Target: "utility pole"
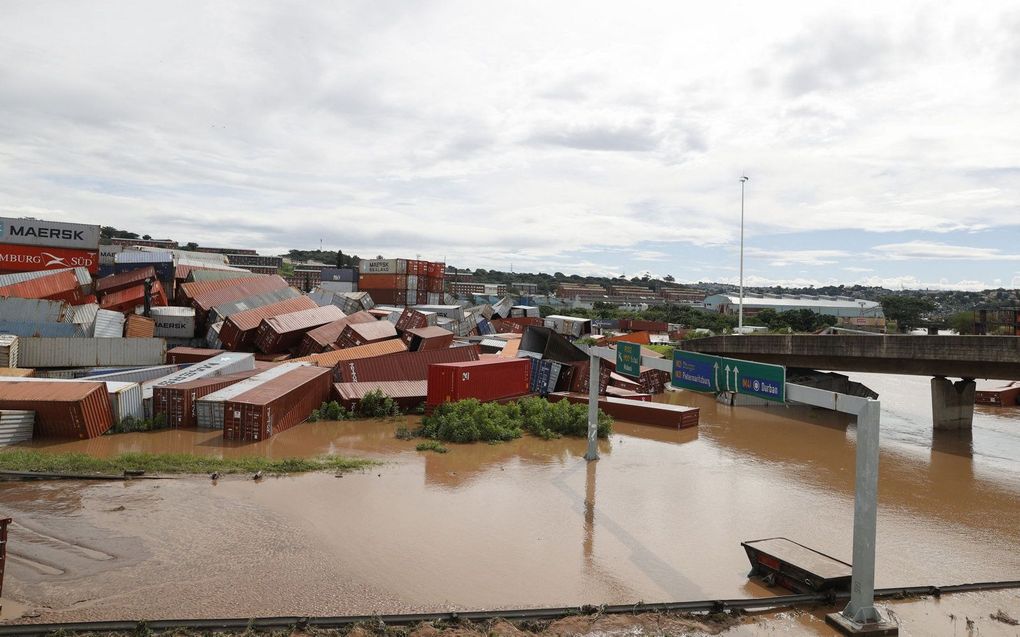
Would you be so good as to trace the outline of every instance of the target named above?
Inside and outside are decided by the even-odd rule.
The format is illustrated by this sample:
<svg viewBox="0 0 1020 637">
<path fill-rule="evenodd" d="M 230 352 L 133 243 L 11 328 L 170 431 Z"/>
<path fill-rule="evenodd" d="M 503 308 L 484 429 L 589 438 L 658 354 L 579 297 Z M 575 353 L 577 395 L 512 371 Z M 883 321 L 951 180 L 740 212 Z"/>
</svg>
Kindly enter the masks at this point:
<svg viewBox="0 0 1020 637">
<path fill-rule="evenodd" d="M 738 317 L 738 329 L 742 334 L 743 322 L 744 279 L 744 198 L 745 184 L 750 178 L 746 176 L 740 176 L 741 188 L 741 207 L 740 230 L 740 255 L 739 278 L 739 294 Z"/>
</svg>

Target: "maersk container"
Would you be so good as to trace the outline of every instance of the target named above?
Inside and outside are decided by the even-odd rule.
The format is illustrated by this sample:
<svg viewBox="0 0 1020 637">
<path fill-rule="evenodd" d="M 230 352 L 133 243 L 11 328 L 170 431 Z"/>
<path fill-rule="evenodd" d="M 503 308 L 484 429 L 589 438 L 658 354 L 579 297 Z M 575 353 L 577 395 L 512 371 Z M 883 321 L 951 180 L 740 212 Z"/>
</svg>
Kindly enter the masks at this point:
<svg viewBox="0 0 1020 637">
<path fill-rule="evenodd" d="M 261 372 L 261 370 L 248 370 L 248 371 L 185 382 L 172 385 L 153 387 L 152 409 L 155 416 L 163 415 L 168 426 L 177 428 L 196 427 L 195 401 L 207 395 L 228 387 Z"/>
<path fill-rule="evenodd" d="M 123 337 L 125 321 L 125 316 L 120 312 L 110 310 L 100 309 L 97 312 L 92 335 L 95 338 L 118 338 Z"/>
<path fill-rule="evenodd" d="M 19 365 L 23 367 L 38 368 L 94 367 L 105 366 L 141 366 L 162 364 L 165 356 L 165 343 L 163 339 L 147 338 L 120 339 L 115 338 L 21 338 L 19 342 Z"/>
<path fill-rule="evenodd" d="M 359 266 L 361 274 L 388 274 L 392 275 L 401 274 L 406 274 L 407 270 L 407 261 L 403 259 L 372 259 L 368 260 L 361 260 Z"/>
<path fill-rule="evenodd" d="M 98 250 L 100 238 L 100 225 L 95 225 L 21 218 L 0 217 L 0 243 L 52 247 L 60 247 L 94 251 Z"/>
<path fill-rule="evenodd" d="M 166 360 L 168 364 L 191 364 L 203 361 L 225 353 L 223 349 L 198 348 L 189 346 L 178 346 L 167 351 Z"/>
<path fill-rule="evenodd" d="M 155 336 L 167 338 L 194 338 L 196 327 L 195 308 L 190 308 L 171 306 L 151 307 L 150 317 L 155 321 Z"/>
<path fill-rule="evenodd" d="M 112 266 L 115 262 L 115 258 L 116 254 L 121 252 L 124 250 L 124 246 L 116 245 L 101 245 L 99 248 L 99 257 L 100 269 L 105 265 Z"/>
<path fill-rule="evenodd" d="M 311 366 L 306 362 L 297 362 L 293 363 L 283 363 L 242 381 L 197 399 L 194 404 L 196 421 L 197 426 L 202 428 L 223 429 L 224 417 L 224 403 L 228 400 L 275 378 L 300 367 Z"/>
<path fill-rule="evenodd" d="M 527 358 L 506 358 L 430 365 L 428 373 L 428 390 L 427 405 L 431 407 L 447 402 L 454 402 L 469 398 L 475 398 L 485 402 L 529 394 L 529 384 L 531 372 L 531 360 Z"/>
</svg>

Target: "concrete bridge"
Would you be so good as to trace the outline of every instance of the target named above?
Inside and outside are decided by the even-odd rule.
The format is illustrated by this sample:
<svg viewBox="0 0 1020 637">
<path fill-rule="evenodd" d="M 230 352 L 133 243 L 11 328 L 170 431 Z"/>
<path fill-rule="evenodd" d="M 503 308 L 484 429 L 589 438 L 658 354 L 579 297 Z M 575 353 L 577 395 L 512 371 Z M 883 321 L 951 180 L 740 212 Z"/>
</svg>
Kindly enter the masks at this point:
<svg viewBox="0 0 1020 637">
<path fill-rule="evenodd" d="M 974 378 L 1020 380 L 1020 338 L 1005 336 L 817 335 L 746 335 L 714 337 L 684 341 L 680 346 L 686 350 L 794 367 L 833 371 L 849 371 L 932 376 L 933 425 L 937 429 L 969 428 L 972 424 L 975 386 Z M 961 378 L 959 382 L 952 383 L 948 378 Z"/>
</svg>

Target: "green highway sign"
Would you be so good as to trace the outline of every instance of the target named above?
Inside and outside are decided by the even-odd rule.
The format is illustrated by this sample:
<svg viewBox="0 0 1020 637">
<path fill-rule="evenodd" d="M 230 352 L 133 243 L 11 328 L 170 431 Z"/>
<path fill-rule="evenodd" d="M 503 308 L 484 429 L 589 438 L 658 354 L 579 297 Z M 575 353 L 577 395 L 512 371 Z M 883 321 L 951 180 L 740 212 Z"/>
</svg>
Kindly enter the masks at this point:
<svg viewBox="0 0 1020 637">
<path fill-rule="evenodd" d="M 675 350 L 673 360 L 672 385 L 679 388 L 714 393 L 728 391 L 757 397 L 778 402 L 785 402 L 785 368 L 781 366 L 703 354 L 681 350 Z"/>
<path fill-rule="evenodd" d="M 641 349 L 639 343 L 621 342 L 617 342 L 616 345 L 617 358 L 616 363 L 616 372 L 629 377 L 636 378 L 640 377 L 641 355 Z"/>
</svg>

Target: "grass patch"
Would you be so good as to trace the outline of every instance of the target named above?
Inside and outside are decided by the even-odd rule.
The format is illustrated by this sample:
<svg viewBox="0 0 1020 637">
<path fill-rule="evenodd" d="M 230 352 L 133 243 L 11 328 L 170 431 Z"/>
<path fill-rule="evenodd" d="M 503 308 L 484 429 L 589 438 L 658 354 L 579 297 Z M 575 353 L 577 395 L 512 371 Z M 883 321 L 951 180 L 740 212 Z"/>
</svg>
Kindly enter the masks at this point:
<svg viewBox="0 0 1020 637">
<path fill-rule="evenodd" d="M 98 458 L 82 453 L 45 453 L 33 450 L 10 449 L 0 451 L 0 470 L 80 474 L 119 474 L 126 470 L 142 470 L 150 474 L 188 473 L 195 474 L 218 472 L 222 474 L 263 472 L 267 474 L 296 473 L 315 471 L 343 471 L 360 469 L 377 463 L 367 460 L 334 456 L 325 456 L 317 458 L 294 458 L 272 459 L 259 456 L 228 458 L 220 458 L 190 454 L 168 454 L 126 453 L 108 458 Z"/>
<path fill-rule="evenodd" d="M 525 432 L 548 440 L 563 436 L 582 437 L 587 436 L 587 404 L 573 404 L 564 400 L 551 403 L 545 399 L 534 397 L 503 404 L 482 402 L 472 399 L 439 405 L 430 415 L 423 418 L 421 428 L 413 432 L 397 430 L 397 437 L 407 436 L 409 433 L 434 440 L 460 443 L 481 441 L 494 442 L 504 442 L 521 437 Z M 605 439 L 611 432 L 612 418 L 599 409 L 598 420 L 598 436 Z"/>
<path fill-rule="evenodd" d="M 432 451 L 438 453 L 447 453 L 448 449 L 438 440 L 427 440 L 417 444 L 416 449 L 418 451 Z"/>
</svg>

